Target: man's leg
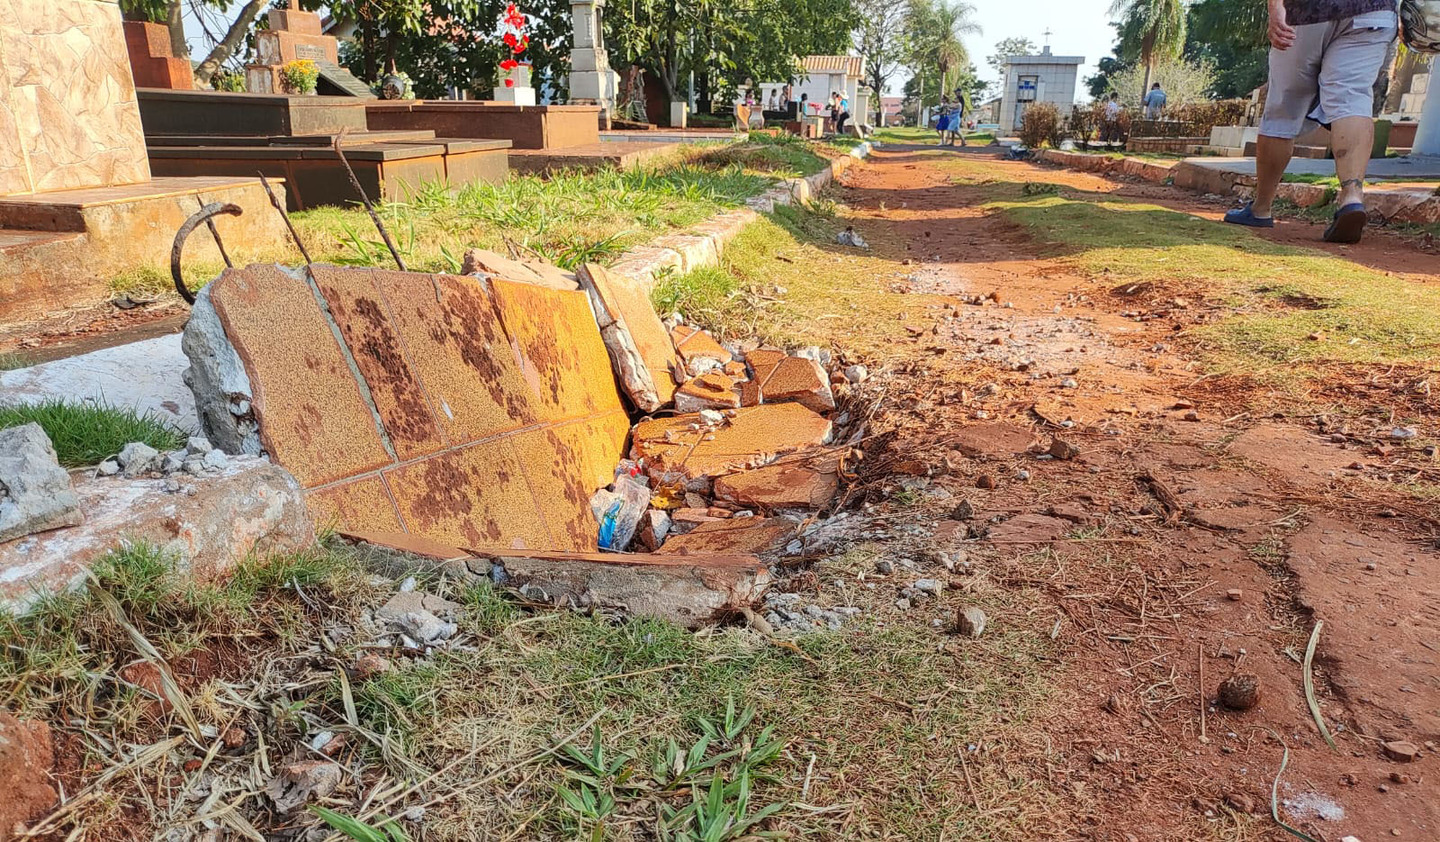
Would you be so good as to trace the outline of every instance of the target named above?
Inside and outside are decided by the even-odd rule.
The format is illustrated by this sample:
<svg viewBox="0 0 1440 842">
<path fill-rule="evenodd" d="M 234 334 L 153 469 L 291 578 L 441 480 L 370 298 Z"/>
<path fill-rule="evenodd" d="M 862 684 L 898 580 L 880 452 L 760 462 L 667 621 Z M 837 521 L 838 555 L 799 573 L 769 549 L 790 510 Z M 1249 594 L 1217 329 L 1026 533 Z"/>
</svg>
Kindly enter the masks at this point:
<svg viewBox="0 0 1440 842">
<path fill-rule="evenodd" d="M 1251 211 L 1256 218 L 1268 218 L 1272 216 L 1272 206 L 1278 187 L 1293 155 L 1294 142 L 1293 138 L 1270 137 L 1262 134 L 1258 137 L 1256 154 L 1257 182 L 1253 200 L 1251 204 Z"/>
<path fill-rule="evenodd" d="M 1374 122 L 1371 117 L 1356 117 L 1341 118 L 1332 124 L 1332 144 L 1337 176 L 1341 186 L 1336 201 L 1341 206 L 1363 202 L 1363 183 L 1374 144 Z"/>
</svg>

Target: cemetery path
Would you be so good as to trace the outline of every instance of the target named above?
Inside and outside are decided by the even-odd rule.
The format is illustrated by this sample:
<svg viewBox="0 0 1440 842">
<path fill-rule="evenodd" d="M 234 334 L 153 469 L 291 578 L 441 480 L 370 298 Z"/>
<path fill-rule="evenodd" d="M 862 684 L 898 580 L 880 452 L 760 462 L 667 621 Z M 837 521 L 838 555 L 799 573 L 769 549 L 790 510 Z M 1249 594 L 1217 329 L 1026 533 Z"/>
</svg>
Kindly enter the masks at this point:
<svg viewBox="0 0 1440 842">
<path fill-rule="evenodd" d="M 868 489 L 872 504 L 895 507 L 897 488 L 936 542 L 969 554 L 956 588 L 975 595 L 998 583 L 1014 597 L 990 622 L 1054 640 L 1054 702 L 1045 713 L 982 751 L 1006 755 L 1001 768 L 1038 780 L 1071 814 L 1065 833 L 1092 839 L 1288 838 L 1270 815 L 1273 786 L 1281 819 L 1317 839 L 1435 838 L 1440 832 L 1440 796 L 1432 767 L 1440 730 L 1440 542 L 1435 343 L 1401 355 L 1351 321 L 1351 351 L 1285 354 L 1305 343 L 1340 342 L 1346 323 L 1294 338 L 1293 311 L 1345 309 L 1344 298 L 1318 299 L 1303 288 L 1306 273 L 1360 273 L 1356 282 L 1380 284 L 1379 312 L 1437 284 L 1440 262 L 1419 243 L 1379 233 L 1357 248 L 1319 247 L 1317 226 L 1286 221 L 1259 246 L 1212 222 L 1224 209 L 1182 192 L 1003 160 L 991 150 L 967 151 L 888 145 L 842 187 L 847 219 L 905 278 L 893 291 L 934 296 L 904 344 L 882 363 L 889 389 L 873 421 L 877 439 L 866 460 L 879 465 Z M 1331 749 L 1317 727 L 1318 716 L 1335 738 Z M 1258 684 L 1258 705 L 1241 690 Z"/>
</svg>

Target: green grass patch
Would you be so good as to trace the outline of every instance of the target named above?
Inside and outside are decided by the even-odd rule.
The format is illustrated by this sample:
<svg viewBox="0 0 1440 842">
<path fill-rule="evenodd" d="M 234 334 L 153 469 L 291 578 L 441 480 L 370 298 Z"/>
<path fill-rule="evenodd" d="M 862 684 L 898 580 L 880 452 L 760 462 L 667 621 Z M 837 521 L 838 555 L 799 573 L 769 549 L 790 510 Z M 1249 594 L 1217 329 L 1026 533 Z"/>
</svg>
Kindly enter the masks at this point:
<svg viewBox="0 0 1440 842">
<path fill-rule="evenodd" d="M 1197 286 L 1235 307 L 1233 316 L 1193 330 L 1191 335 L 1204 343 L 1218 366 L 1254 370 L 1295 363 L 1405 363 L 1434 367 L 1440 347 L 1440 288 L 1410 282 L 1322 252 L 1271 243 L 1244 230 L 1151 205 L 1109 199 L 1049 197 L 999 201 L 988 206 L 1020 224 L 1081 271 L 1122 282 L 1148 282 Z"/>
<path fill-rule="evenodd" d="M 186 435 L 151 413 L 142 413 L 101 403 L 79 403 L 56 400 L 0 408 L 0 429 L 32 423 L 38 423 L 50 438 L 61 464 L 70 467 L 93 465 L 117 453 L 125 444 L 138 441 L 160 450 L 178 449 L 186 443 Z"/>
<path fill-rule="evenodd" d="M 874 139 L 881 142 L 905 144 L 917 144 L 932 143 L 937 141 L 938 135 L 935 129 L 923 127 L 888 127 L 875 130 Z M 965 137 L 968 143 L 980 145 L 988 145 L 995 139 L 993 133 L 983 132 L 966 132 Z"/>
<path fill-rule="evenodd" d="M 0 353 L 0 372 L 16 370 L 28 367 L 35 364 L 35 360 L 28 354 L 22 351 L 7 352 Z"/>
</svg>

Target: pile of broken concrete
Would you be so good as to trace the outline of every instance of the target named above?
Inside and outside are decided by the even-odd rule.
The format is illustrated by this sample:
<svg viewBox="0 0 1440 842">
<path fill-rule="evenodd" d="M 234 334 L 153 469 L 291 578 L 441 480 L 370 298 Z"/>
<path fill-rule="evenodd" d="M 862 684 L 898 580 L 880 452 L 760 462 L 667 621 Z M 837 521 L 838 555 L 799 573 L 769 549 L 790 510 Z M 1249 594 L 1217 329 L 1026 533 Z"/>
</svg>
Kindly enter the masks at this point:
<svg viewBox="0 0 1440 842">
<path fill-rule="evenodd" d="M 792 354 L 752 342 L 725 344 L 677 315 L 662 322 L 641 282 L 590 264 L 571 274 L 553 266 L 471 250 L 461 274 L 432 274 L 314 265 L 291 270 L 272 265 L 227 270 L 199 295 L 184 337 L 190 383 L 207 437 L 228 453 L 264 455 L 294 474 L 317 526 L 484 574 L 537 601 L 668 618 L 692 626 L 758 603 L 771 578 L 764 557 L 804 548 L 802 527 L 836 498 L 850 449 L 835 440 L 846 419 L 836 405 L 864 369 L 845 373 L 819 348 Z"/>
</svg>

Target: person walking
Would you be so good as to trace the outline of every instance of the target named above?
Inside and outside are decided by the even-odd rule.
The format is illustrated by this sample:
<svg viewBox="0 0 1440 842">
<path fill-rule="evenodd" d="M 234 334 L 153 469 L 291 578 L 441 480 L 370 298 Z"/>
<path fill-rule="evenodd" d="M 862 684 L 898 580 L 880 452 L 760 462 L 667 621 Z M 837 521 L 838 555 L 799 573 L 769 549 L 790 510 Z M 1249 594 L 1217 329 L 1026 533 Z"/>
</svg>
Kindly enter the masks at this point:
<svg viewBox="0 0 1440 842">
<path fill-rule="evenodd" d="M 963 90 L 957 88 L 955 92 L 955 117 L 953 129 L 961 147 L 967 147 L 965 120 L 966 112 L 966 104 Z M 951 145 L 954 145 L 953 139 Z"/>
<path fill-rule="evenodd" d="M 942 146 L 946 145 L 947 134 L 950 130 L 951 112 L 951 105 L 949 95 L 943 95 L 938 110 L 938 118 L 935 125 L 938 136 L 938 145 Z"/>
<path fill-rule="evenodd" d="M 1159 120 L 1168 98 L 1162 87 L 1161 83 L 1155 81 L 1151 90 L 1145 97 L 1143 103 L 1145 107 L 1145 116 L 1147 120 Z"/>
<path fill-rule="evenodd" d="M 1103 113 L 1103 124 L 1100 138 L 1102 143 L 1111 143 L 1120 140 L 1120 118 L 1122 107 L 1119 101 L 1118 93 L 1112 92 L 1108 100 L 1104 102 Z"/>
<path fill-rule="evenodd" d="M 1339 206 L 1323 236 L 1326 242 L 1355 243 L 1361 239 L 1367 219 L 1363 194 L 1364 179 L 1374 142 L 1373 85 L 1399 27 L 1395 0 L 1269 0 L 1269 90 L 1257 141 L 1255 194 L 1250 204 L 1226 214 L 1225 222 L 1253 227 L 1273 227 L 1273 199 L 1294 151 L 1294 141 L 1310 118 L 1331 130 L 1336 173 L 1340 186 L 1337 202 Z"/>
</svg>

